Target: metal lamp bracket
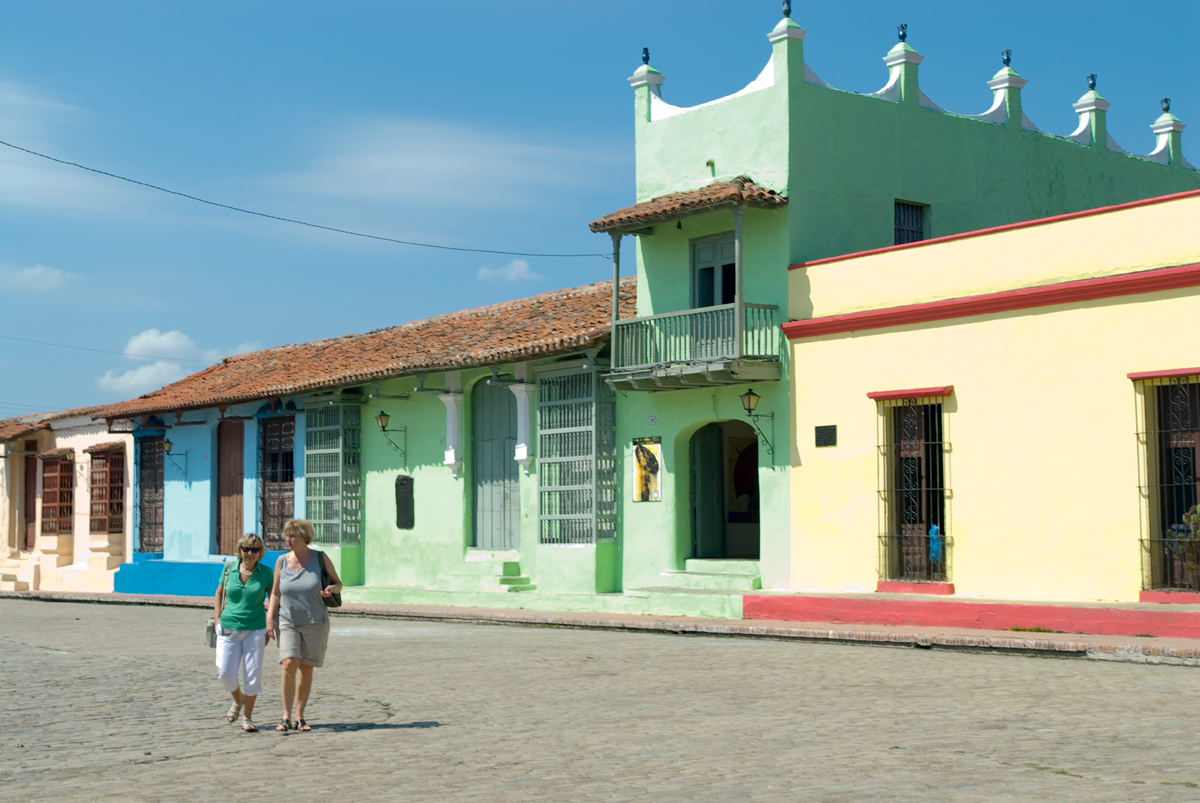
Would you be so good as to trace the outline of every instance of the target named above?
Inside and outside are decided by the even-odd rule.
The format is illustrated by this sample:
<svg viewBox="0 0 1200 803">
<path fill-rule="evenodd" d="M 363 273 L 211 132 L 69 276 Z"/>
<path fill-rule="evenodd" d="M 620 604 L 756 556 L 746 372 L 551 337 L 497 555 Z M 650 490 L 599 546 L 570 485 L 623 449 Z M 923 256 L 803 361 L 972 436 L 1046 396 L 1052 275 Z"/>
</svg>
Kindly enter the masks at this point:
<svg viewBox="0 0 1200 803">
<path fill-rule="evenodd" d="M 764 418 L 771 419 L 772 437 L 774 434 L 774 413 L 762 415 L 755 413 L 750 416 L 751 421 L 761 440 L 761 442 L 766 448 L 769 455 L 773 457 L 774 453 L 773 445 L 761 428 L 759 424 L 759 419 Z"/>
</svg>

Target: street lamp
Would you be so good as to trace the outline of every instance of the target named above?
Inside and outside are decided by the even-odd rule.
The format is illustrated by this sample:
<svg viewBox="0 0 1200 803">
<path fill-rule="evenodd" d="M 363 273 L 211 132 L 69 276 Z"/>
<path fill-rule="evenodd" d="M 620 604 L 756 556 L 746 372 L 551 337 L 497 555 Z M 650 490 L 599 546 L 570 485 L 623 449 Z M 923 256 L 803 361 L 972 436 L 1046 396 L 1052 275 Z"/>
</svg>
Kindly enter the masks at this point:
<svg viewBox="0 0 1200 803">
<path fill-rule="evenodd" d="M 379 425 L 381 431 L 386 439 L 396 452 L 400 453 L 405 462 L 405 468 L 407 465 L 407 457 L 406 453 L 407 441 L 407 427 L 395 429 L 388 429 L 388 424 L 390 420 L 390 416 L 381 410 L 375 418 L 376 423 Z M 403 447 L 392 440 L 388 433 L 403 433 L 405 442 Z"/>
<path fill-rule="evenodd" d="M 751 420 L 754 427 L 760 436 L 762 444 L 766 446 L 769 455 L 774 456 L 773 446 L 762 430 L 758 423 L 761 416 L 756 412 L 757 406 L 761 397 L 750 388 L 746 392 L 739 397 L 746 414 Z M 774 413 L 768 413 L 765 417 L 770 418 L 773 426 Z"/>
</svg>

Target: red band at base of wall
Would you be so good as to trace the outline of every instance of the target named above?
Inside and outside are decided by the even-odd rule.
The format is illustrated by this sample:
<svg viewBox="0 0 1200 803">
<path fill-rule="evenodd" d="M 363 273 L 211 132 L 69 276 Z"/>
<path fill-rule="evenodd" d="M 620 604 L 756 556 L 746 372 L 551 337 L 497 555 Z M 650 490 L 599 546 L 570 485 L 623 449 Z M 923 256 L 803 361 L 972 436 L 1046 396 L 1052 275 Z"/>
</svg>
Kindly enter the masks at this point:
<svg viewBox="0 0 1200 803">
<path fill-rule="evenodd" d="M 917 594 L 940 595 L 938 596 L 954 595 L 955 588 L 953 583 L 939 582 L 916 582 L 884 581 L 877 581 L 876 592 L 889 593 Z"/>
<path fill-rule="evenodd" d="M 1188 592 L 1166 591 L 1140 591 L 1140 602 L 1147 603 L 1186 604 L 1200 604 L 1200 593 Z"/>
<path fill-rule="evenodd" d="M 745 619 L 847 624 L 965 628 L 989 630 L 1042 630 L 1061 633 L 1136 636 L 1149 636 L 1200 639 L 1200 612 L 1163 609 L 1082 607 L 1055 604 L 970 602 L 963 600 L 889 599 L 874 597 L 831 597 L 746 594 L 743 598 L 743 615 Z"/>
</svg>

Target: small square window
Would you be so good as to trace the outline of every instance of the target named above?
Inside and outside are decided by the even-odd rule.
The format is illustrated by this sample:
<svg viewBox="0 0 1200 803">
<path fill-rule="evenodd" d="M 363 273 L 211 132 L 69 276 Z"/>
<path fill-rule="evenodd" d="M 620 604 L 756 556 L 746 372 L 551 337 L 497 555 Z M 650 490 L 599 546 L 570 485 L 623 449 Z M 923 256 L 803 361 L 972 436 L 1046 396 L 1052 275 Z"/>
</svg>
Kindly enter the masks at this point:
<svg viewBox="0 0 1200 803">
<path fill-rule="evenodd" d="M 894 244 L 899 245 L 925 240 L 925 206 L 904 202 L 896 200 L 894 206 Z"/>
<path fill-rule="evenodd" d="M 818 448 L 831 447 L 837 447 L 837 425 L 815 426 L 815 445 Z"/>
</svg>

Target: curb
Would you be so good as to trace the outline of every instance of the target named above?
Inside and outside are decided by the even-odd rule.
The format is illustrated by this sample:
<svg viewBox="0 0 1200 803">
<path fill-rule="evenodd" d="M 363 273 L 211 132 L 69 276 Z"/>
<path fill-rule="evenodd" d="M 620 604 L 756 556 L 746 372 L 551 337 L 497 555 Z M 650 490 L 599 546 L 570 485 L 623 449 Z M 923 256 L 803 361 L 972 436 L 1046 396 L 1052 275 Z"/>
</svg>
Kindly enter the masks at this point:
<svg viewBox="0 0 1200 803">
<path fill-rule="evenodd" d="M 1121 663 L 1157 664 L 1200 667 L 1200 649 L 1133 644 L 1106 644 L 1077 640 L 1016 638 L 1012 637 L 913 633 L 811 627 L 802 622 L 762 624 L 760 620 L 708 620 L 700 618 L 674 618 L 632 614 L 619 617 L 510 609 L 455 608 L 423 606 L 347 604 L 332 612 L 335 616 L 539 627 L 762 639 L 782 641 L 838 644 L 1096 660 Z M 40 601 L 197 608 L 211 608 L 212 599 L 203 597 L 38 591 L 0 592 L 0 599 L 23 599 Z"/>
</svg>

